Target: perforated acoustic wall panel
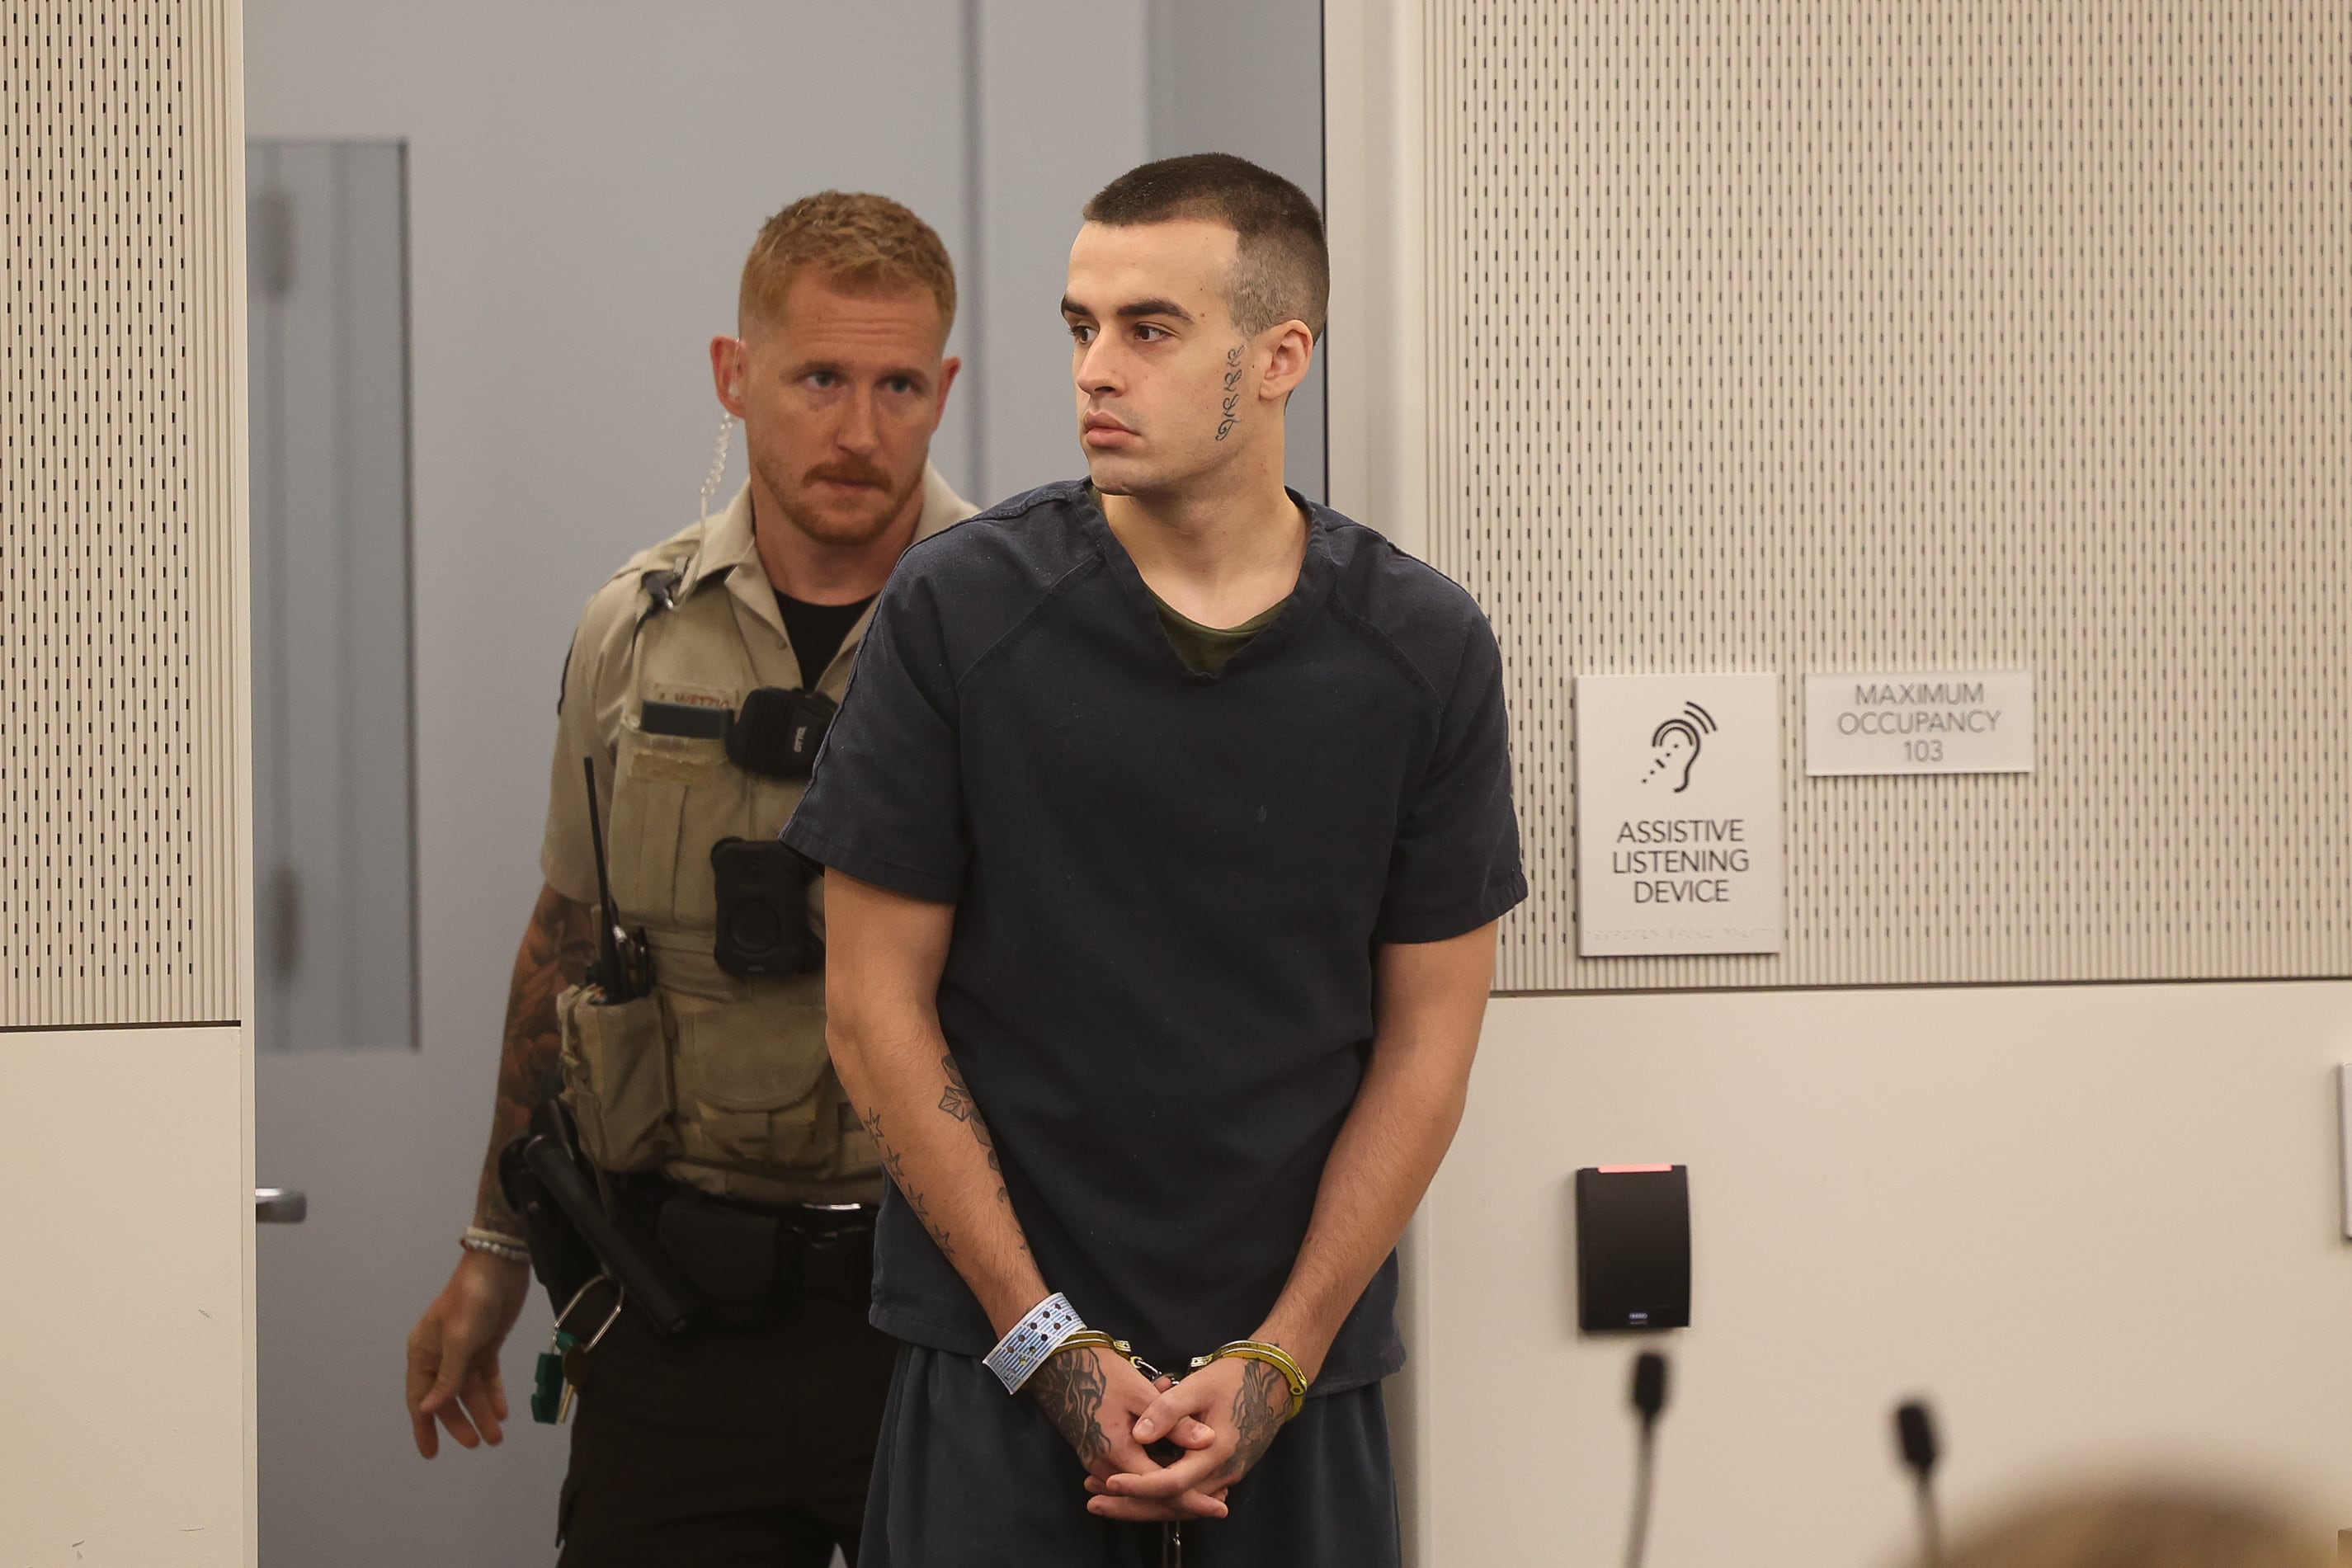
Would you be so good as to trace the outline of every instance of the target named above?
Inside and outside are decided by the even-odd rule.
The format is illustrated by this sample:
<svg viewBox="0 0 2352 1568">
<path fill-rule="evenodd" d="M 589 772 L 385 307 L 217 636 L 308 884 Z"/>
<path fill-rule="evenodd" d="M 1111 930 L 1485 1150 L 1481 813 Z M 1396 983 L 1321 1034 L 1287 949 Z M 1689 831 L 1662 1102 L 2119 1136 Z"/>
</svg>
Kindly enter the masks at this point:
<svg viewBox="0 0 2352 1568">
<path fill-rule="evenodd" d="M 234 139 L 235 0 L 0 0 L 0 136 L 7 275 L 0 297 L 0 574 L 5 574 L 5 639 L 0 654 L 0 1027 L 220 1021 L 238 1017 L 236 735 L 243 489 L 242 149 Z"/>
<path fill-rule="evenodd" d="M 1517 989 L 2316 976 L 2352 973 L 2352 7 L 2334 1 L 1747 0 L 1720 4 L 1429 0 L 1426 26 L 1432 558 L 1486 603 L 1507 649 L 1532 902 L 1508 924 L 1500 986 Z M 1579 673 L 1773 670 L 1784 676 L 1788 943 L 1778 956 L 1580 960 L 1575 954 L 1570 682 Z M 1805 672 L 2030 668 L 2040 677 L 2039 771 L 2028 776 L 1807 779 L 1799 746 Z"/>
</svg>

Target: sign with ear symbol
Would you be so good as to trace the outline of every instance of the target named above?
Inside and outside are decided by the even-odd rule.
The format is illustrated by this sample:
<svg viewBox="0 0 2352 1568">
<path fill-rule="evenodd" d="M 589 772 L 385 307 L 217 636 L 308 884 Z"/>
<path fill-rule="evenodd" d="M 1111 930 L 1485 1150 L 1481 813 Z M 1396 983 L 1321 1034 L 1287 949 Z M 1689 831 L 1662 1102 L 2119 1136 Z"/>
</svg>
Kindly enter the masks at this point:
<svg viewBox="0 0 2352 1568">
<path fill-rule="evenodd" d="M 1781 704 L 1777 674 L 1580 675 L 1575 686 L 1579 953 L 1587 957 L 1652 955 L 1777 953 L 1781 947 L 1784 920 L 1781 841 Z"/>
</svg>

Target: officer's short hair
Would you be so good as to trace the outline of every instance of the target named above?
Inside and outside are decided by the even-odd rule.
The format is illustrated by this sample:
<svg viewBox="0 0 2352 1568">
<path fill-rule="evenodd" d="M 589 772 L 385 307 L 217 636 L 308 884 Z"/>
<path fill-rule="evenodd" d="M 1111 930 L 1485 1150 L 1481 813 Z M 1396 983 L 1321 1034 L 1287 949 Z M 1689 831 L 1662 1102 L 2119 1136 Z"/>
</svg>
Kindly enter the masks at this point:
<svg viewBox="0 0 2352 1568">
<path fill-rule="evenodd" d="M 1240 331 L 1250 337 L 1285 320 L 1302 320 L 1318 340 L 1324 329 L 1329 289 L 1328 258 L 1322 220 L 1312 200 L 1292 182 L 1239 157 L 1223 153 L 1200 153 L 1157 161 L 1129 171 L 1098 192 L 1082 210 L 1087 222 L 1119 226 L 1201 219 L 1231 226 L 1238 236 L 1236 265 L 1228 287 L 1229 303 Z"/>
<path fill-rule="evenodd" d="M 804 269 L 815 268 L 834 286 L 852 293 L 895 292 L 919 287 L 929 291 L 939 304 L 943 335 L 953 324 L 957 301 L 953 266 L 944 245 L 932 228 L 903 204 L 877 194 L 828 191 L 797 200 L 766 220 L 743 266 L 739 296 L 739 328 L 781 319 L 788 289 Z"/>
</svg>

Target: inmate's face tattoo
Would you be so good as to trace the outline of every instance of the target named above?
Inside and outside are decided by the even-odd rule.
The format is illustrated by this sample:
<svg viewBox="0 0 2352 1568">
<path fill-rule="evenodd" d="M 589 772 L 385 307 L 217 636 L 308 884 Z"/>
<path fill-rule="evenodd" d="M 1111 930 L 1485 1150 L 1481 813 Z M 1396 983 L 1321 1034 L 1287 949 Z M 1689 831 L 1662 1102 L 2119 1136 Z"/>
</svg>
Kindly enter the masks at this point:
<svg viewBox="0 0 2352 1568">
<path fill-rule="evenodd" d="M 1241 400 L 1241 385 L 1245 346 L 1238 343 L 1227 352 L 1221 415 L 1214 438 L 1220 443 L 1225 442 L 1238 422 L 1238 405 Z"/>
<path fill-rule="evenodd" d="M 1108 494 L 1140 495 L 1169 490 L 1232 459 L 1261 424 L 1259 386 L 1268 367 L 1269 344 L 1243 338 L 1234 322 L 1228 296 L 1239 244 L 1234 230 L 1217 222 L 1183 220 L 1123 226 L 1087 224 L 1073 246 L 1063 315 L 1072 338 L 1074 385 L 1080 441 L 1096 485 Z"/>
</svg>

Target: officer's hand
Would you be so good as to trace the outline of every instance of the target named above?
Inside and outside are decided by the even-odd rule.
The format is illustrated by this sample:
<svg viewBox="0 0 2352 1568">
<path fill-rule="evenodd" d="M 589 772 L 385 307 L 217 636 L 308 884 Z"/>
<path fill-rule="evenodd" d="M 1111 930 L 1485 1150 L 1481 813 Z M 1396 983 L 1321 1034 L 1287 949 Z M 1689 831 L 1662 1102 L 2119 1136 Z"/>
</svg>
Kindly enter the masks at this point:
<svg viewBox="0 0 2352 1568">
<path fill-rule="evenodd" d="M 438 1452 L 436 1418 L 463 1448 L 500 1443 L 509 1408 L 499 1372 L 499 1354 L 527 1298 L 530 1277 L 528 1266 L 470 1250 L 463 1253 L 448 1283 L 425 1312 L 407 1340 L 406 1400 L 417 1451 L 429 1459 Z"/>
<path fill-rule="evenodd" d="M 1165 1474 L 1134 1435 L 1135 1420 L 1160 1394 L 1124 1357 L 1096 1345 L 1058 1352 L 1033 1374 L 1025 1389 L 1088 1470 L 1087 1491 L 1097 1493 L 1110 1476 L 1143 1471 Z M 1150 1500 L 1099 1498 L 1087 1503 L 1089 1510 L 1114 1518 L 1155 1521 L 1222 1517 L 1227 1512 L 1221 1487 L 1200 1491 L 1179 1486 Z M 1207 1430 L 1193 1423 L 1178 1437 L 1206 1440 Z M 1107 1504 L 1123 1511 L 1105 1513 Z"/>
<path fill-rule="evenodd" d="M 1277 1369 L 1260 1361 L 1232 1357 L 1217 1360 L 1163 1392 L 1138 1416 L 1132 1436 L 1141 1443 L 1169 1437 L 1187 1451 L 1165 1466 L 1125 1467 L 1088 1482 L 1090 1511 L 1107 1519 L 1135 1520 L 1165 1517 L 1146 1510 L 1166 1506 L 1170 1500 L 1202 1494 L 1222 1496 L 1259 1461 L 1283 1426 L 1291 1403 L 1290 1386 Z"/>
</svg>

